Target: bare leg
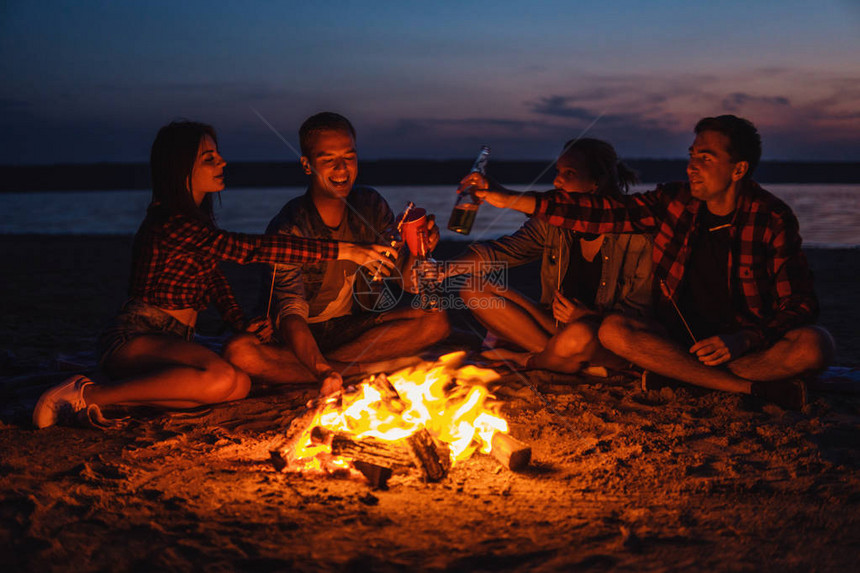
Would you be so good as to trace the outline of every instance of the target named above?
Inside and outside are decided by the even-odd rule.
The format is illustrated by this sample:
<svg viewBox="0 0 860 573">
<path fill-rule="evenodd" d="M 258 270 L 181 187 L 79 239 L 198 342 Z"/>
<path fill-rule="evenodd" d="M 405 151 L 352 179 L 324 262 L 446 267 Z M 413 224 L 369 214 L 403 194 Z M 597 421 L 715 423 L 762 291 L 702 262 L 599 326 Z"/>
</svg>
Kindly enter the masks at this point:
<svg viewBox="0 0 860 573">
<path fill-rule="evenodd" d="M 278 384 L 290 384 L 313 383 L 318 381 L 318 377 L 302 364 L 292 350 L 284 345 L 269 344 L 260 342 L 255 335 L 242 333 L 232 338 L 226 343 L 222 354 L 226 360 L 250 375 L 256 381 Z M 338 369 L 336 365 L 332 364 L 333 368 Z"/>
<path fill-rule="evenodd" d="M 750 380 L 767 381 L 785 379 L 822 370 L 831 362 L 835 353 L 835 344 L 830 334 L 825 329 L 815 326 L 809 326 L 790 331 L 772 346 L 760 352 L 752 353 L 741 357 L 728 364 L 729 370 L 736 375 Z"/>
<path fill-rule="evenodd" d="M 533 302 L 515 291 L 501 291 L 489 285 L 479 289 L 463 289 L 460 294 L 466 304 L 480 323 L 495 334 L 530 352 L 539 352 L 543 350 L 556 330 L 552 317 L 548 315 Z"/>
<path fill-rule="evenodd" d="M 225 346 L 223 353 L 226 360 L 250 375 L 254 381 L 271 384 L 308 384 L 319 382 L 319 377 L 314 375 L 298 358 L 290 347 L 280 344 L 261 343 L 254 335 L 242 333 L 231 338 Z M 327 358 L 328 365 L 343 376 L 351 376 L 382 371 L 386 369 L 384 364 L 377 362 L 343 362 Z"/>
<path fill-rule="evenodd" d="M 329 366 L 344 376 L 364 374 L 397 368 L 400 362 L 394 359 L 411 355 L 444 338 L 449 333 L 449 324 L 445 313 L 439 312 L 430 313 L 413 309 L 398 309 L 381 315 L 382 324 L 367 331 L 357 338 L 327 354 L 325 358 Z M 240 334 L 229 340 L 223 351 L 226 360 L 251 375 L 255 381 L 278 384 L 315 383 L 319 378 L 303 364 L 288 346 L 262 343 L 254 335 Z"/>
<path fill-rule="evenodd" d="M 626 362 L 601 346 L 598 337 L 598 332 L 600 321 L 596 319 L 579 320 L 566 325 L 564 329 L 551 339 L 544 350 L 536 354 L 529 360 L 528 365 L 537 368 L 572 374 L 579 371 L 588 364 L 597 364 L 613 368 L 620 368 L 626 366 Z"/>
<path fill-rule="evenodd" d="M 213 352 L 197 344 L 159 335 L 146 335 L 133 339 L 111 356 L 104 366 L 106 374 L 116 382 L 109 384 L 94 384 L 84 387 L 84 397 L 88 404 L 109 405 L 147 405 L 171 408 L 187 408 L 240 399 L 248 395 L 250 380 L 246 374 L 238 370 Z"/>
<path fill-rule="evenodd" d="M 686 350 L 661 334 L 659 326 L 619 315 L 607 315 L 599 329 L 599 339 L 605 348 L 619 356 L 641 367 L 658 374 L 700 386 L 719 390 L 749 394 L 751 390 L 751 382 L 734 374 L 727 370 L 706 366 Z"/>
</svg>

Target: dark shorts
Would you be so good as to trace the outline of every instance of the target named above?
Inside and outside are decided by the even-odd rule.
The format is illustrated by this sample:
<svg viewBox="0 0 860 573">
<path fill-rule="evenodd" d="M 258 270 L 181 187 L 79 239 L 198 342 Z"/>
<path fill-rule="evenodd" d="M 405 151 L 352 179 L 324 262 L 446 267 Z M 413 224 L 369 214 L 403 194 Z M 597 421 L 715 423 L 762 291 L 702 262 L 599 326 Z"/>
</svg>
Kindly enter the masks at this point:
<svg viewBox="0 0 860 573">
<path fill-rule="evenodd" d="M 320 350 L 324 354 L 334 350 L 352 341 L 373 328 L 382 324 L 383 320 L 383 313 L 369 312 L 364 312 L 338 317 L 321 323 L 309 323 L 308 326 Z"/>
<path fill-rule="evenodd" d="M 100 357 L 99 364 L 101 365 L 117 351 L 132 339 L 143 335 L 156 334 L 168 336 L 191 342 L 194 338 L 194 328 L 184 325 L 169 314 L 156 307 L 143 302 L 138 299 L 129 299 L 123 306 L 111 325 L 100 335 L 97 348 Z"/>
<path fill-rule="evenodd" d="M 674 308 L 667 304 L 658 305 L 656 316 L 659 323 L 664 327 L 669 338 L 685 348 L 690 348 L 694 344 L 688 326 L 698 341 L 718 334 L 730 331 L 730 327 L 726 326 L 722 327 L 698 320 L 696 316 L 688 311 L 685 316 L 687 322 L 686 326 Z"/>
</svg>

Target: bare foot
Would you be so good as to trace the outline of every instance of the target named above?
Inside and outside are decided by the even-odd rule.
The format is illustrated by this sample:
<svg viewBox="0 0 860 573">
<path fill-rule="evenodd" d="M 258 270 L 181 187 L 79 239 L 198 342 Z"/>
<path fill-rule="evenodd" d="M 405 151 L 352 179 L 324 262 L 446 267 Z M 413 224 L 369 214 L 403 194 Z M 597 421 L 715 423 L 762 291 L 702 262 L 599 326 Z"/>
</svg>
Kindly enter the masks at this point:
<svg viewBox="0 0 860 573">
<path fill-rule="evenodd" d="M 481 356 L 490 360 L 500 360 L 505 362 L 512 363 L 521 368 L 525 368 L 532 353 L 526 352 L 518 352 L 502 348 L 497 348 L 495 349 L 487 350 L 481 353 Z"/>
<path fill-rule="evenodd" d="M 373 362 L 360 363 L 361 374 L 374 374 L 382 372 L 389 374 L 407 367 L 412 366 L 422 361 L 421 356 L 414 355 L 412 356 L 406 356 Z"/>
<path fill-rule="evenodd" d="M 326 396 L 335 392 L 342 390 L 343 384 L 343 379 L 340 373 L 333 370 L 331 370 L 325 374 L 321 380 L 320 393 L 321 396 Z"/>
</svg>

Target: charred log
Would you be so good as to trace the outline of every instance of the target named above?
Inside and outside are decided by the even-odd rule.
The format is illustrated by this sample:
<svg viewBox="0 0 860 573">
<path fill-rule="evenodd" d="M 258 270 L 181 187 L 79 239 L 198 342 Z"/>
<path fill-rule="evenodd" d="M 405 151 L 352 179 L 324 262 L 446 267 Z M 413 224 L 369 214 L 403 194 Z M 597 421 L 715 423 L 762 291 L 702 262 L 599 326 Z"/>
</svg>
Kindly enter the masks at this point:
<svg viewBox="0 0 860 573">
<path fill-rule="evenodd" d="M 436 482 L 446 477 L 450 468 L 450 457 L 447 445 L 442 445 L 435 441 L 432 436 L 426 428 L 421 429 L 407 438 L 408 446 L 416 464 L 422 471 L 425 481 Z"/>
<path fill-rule="evenodd" d="M 420 470 L 424 480 L 434 482 L 445 478 L 450 468 L 450 456 L 447 446 L 435 441 L 425 427 L 404 440 L 392 442 L 369 437 L 357 440 L 348 434 L 340 432 L 332 432 L 320 427 L 316 427 L 310 432 L 313 443 L 330 445 L 332 455 L 351 458 L 354 462 L 359 462 L 393 470 L 394 472 L 414 466 Z M 356 469 L 363 472 L 356 464 Z"/>
<path fill-rule="evenodd" d="M 353 460 L 367 462 L 378 466 L 392 469 L 407 468 L 413 465 L 413 459 L 406 445 L 398 442 L 391 442 L 370 437 L 356 440 L 347 434 L 339 432 L 331 432 L 330 441 L 332 455 L 348 457 Z"/>
<path fill-rule="evenodd" d="M 368 481 L 373 489 L 388 490 L 387 482 L 393 474 L 392 469 L 359 460 L 354 460 L 353 465 Z"/>
</svg>

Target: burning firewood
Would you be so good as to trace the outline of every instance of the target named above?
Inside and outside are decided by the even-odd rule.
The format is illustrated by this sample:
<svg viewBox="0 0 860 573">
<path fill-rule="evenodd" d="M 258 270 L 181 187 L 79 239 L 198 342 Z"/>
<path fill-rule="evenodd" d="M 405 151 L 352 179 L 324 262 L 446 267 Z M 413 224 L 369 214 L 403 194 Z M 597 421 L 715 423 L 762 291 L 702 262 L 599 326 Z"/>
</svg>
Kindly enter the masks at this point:
<svg viewBox="0 0 860 573">
<path fill-rule="evenodd" d="M 527 467 L 532 452 L 528 446 L 503 434 L 509 429 L 507 423 L 499 414 L 500 405 L 489 392 L 488 385 L 499 377 L 495 371 L 462 364 L 465 353 L 459 352 L 440 357 L 436 362 L 417 365 L 387 375 L 379 374 L 364 381 L 352 391 L 309 404 L 307 412 L 295 420 L 287 432 L 287 447 L 281 451 L 289 471 L 322 471 L 330 474 L 342 470 L 358 469 L 377 487 L 383 487 L 389 476 L 382 468 L 395 472 L 412 467 L 418 468 L 426 482 L 440 481 L 447 476 L 452 463 L 466 459 L 475 452 L 492 453 L 503 465 L 515 471 Z"/>
<path fill-rule="evenodd" d="M 348 434 L 340 432 L 330 432 L 329 444 L 332 456 L 341 456 L 396 470 L 413 466 L 413 459 L 406 445 L 401 442 L 392 442 L 369 437 L 358 440 Z M 312 433 L 322 434 L 326 431 L 318 427 Z"/>
<path fill-rule="evenodd" d="M 406 439 L 417 465 L 422 471 L 425 480 L 429 482 L 437 482 L 446 477 L 451 464 L 448 447 L 439 445 L 433 438 L 426 428 L 423 428 Z"/>
<path fill-rule="evenodd" d="M 357 460 L 353 462 L 353 466 L 366 478 L 373 489 L 379 489 L 388 490 L 387 481 L 391 478 L 393 471 L 389 468 L 383 467 L 373 464 Z"/>
<path fill-rule="evenodd" d="M 367 383 L 372 387 L 378 390 L 383 401 L 395 402 L 402 407 L 402 399 L 397 391 L 384 373 L 379 373 L 370 379 Z"/>
<path fill-rule="evenodd" d="M 447 447 L 440 445 L 434 440 L 427 430 L 423 429 L 400 441 L 387 441 L 369 437 L 358 440 L 343 432 L 331 432 L 316 426 L 311 432 L 311 438 L 314 443 L 320 445 L 324 444 L 330 446 L 332 455 L 341 456 L 375 466 L 391 469 L 394 473 L 413 466 L 419 468 L 426 481 L 435 482 L 446 477 L 450 466 L 450 459 Z"/>
</svg>

